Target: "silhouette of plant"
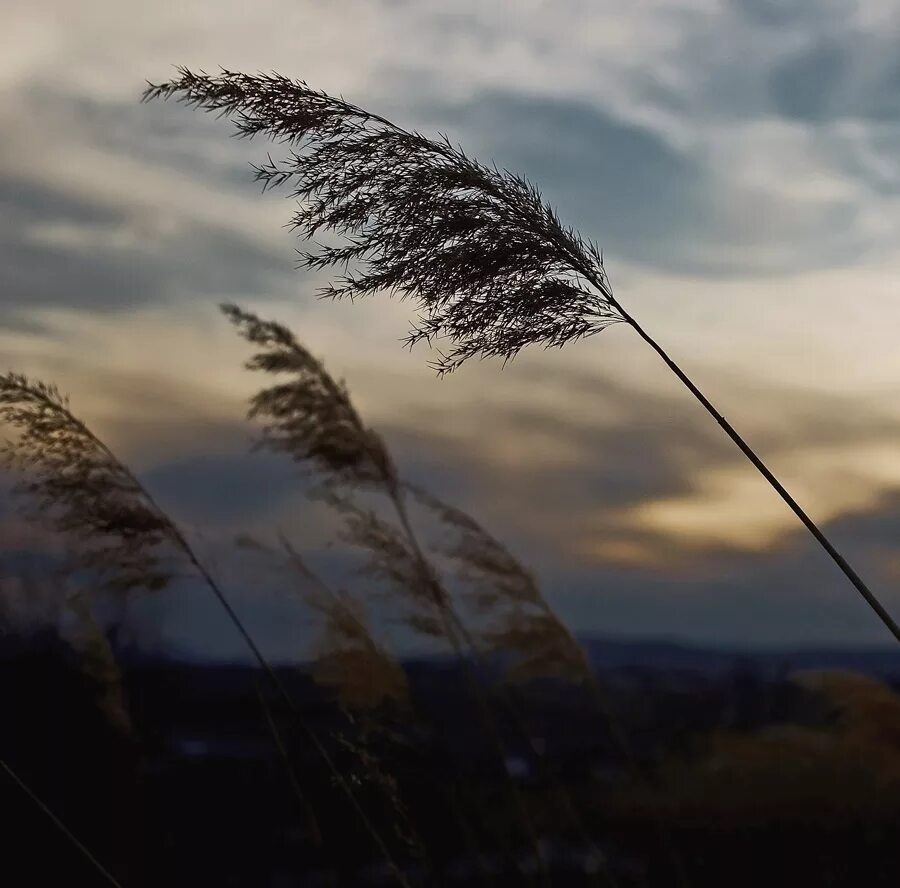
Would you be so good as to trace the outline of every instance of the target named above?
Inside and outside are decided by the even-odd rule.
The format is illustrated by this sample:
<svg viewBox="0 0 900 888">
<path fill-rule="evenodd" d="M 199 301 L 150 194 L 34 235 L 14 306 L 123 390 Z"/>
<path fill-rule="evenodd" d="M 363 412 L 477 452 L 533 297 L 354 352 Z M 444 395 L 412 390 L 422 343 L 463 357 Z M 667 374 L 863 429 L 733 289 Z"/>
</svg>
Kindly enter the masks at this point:
<svg viewBox="0 0 900 888">
<path fill-rule="evenodd" d="M 269 161 L 255 170 L 264 188 L 284 186 L 301 204 L 292 221 L 299 236 L 308 240 L 325 231 L 344 239 L 339 246 L 318 245 L 316 251 L 301 253 L 300 266 L 312 269 L 343 268 L 344 275 L 323 290 L 323 296 L 354 299 L 381 291 L 415 300 L 418 314 L 406 343 L 449 341 L 450 349 L 434 365 L 440 373 L 450 372 L 472 357 L 500 357 L 506 362 L 529 344 L 560 347 L 620 322 L 628 324 L 657 354 L 728 435 L 816 539 L 899 642 L 900 628 L 870 589 L 752 449 L 675 362 L 613 295 L 599 248 L 562 223 L 531 182 L 510 172 L 478 163 L 444 137 L 432 140 L 354 105 L 277 74 L 250 75 L 224 70 L 216 77 L 179 66 L 177 79 L 147 86 L 143 100 L 176 98 L 185 103 L 232 119 L 240 136 L 262 135 L 290 144 L 287 159 Z"/>
<path fill-rule="evenodd" d="M 408 884 L 377 829 L 359 803 L 352 788 L 314 732 L 306 724 L 281 681 L 208 569 L 199 559 L 179 526 L 166 515 L 133 473 L 115 455 L 70 409 L 68 399 L 55 387 L 12 372 L 0 375 L 0 420 L 19 433 L 3 450 L 6 464 L 23 476 L 15 489 L 31 506 L 35 515 L 78 543 L 78 565 L 95 573 L 104 589 L 121 592 L 139 588 L 159 591 L 173 575 L 167 561 L 174 554 L 185 559 L 214 594 L 299 727 L 316 750 L 382 854 L 399 885 Z M 310 820 L 316 819 L 311 809 L 307 809 Z"/>
<path fill-rule="evenodd" d="M 66 596 L 66 606 L 75 619 L 75 625 L 68 639 L 79 655 L 83 672 L 90 678 L 97 688 L 97 705 L 111 726 L 124 737 L 135 740 L 135 732 L 121 668 L 106 634 L 94 615 L 89 598 L 84 590 L 76 590 Z"/>
<path fill-rule="evenodd" d="M 419 486 L 406 485 L 416 498 L 434 512 L 453 533 L 451 541 L 438 546 L 439 551 L 456 563 L 458 574 L 467 586 L 467 596 L 477 615 L 487 619 L 487 625 L 481 634 L 486 652 L 490 654 L 513 654 L 515 659 L 507 671 L 513 680 L 526 681 L 538 677 L 553 676 L 583 683 L 592 672 L 583 649 L 543 596 L 532 574 L 494 537 L 469 514 L 440 500 Z"/>
<path fill-rule="evenodd" d="M 627 742 L 607 703 L 583 649 L 543 597 L 533 577 L 511 553 L 470 516 L 403 480 L 383 440 L 363 423 L 344 383 L 333 380 L 322 362 L 313 358 L 286 327 L 226 304 L 221 309 L 249 342 L 262 348 L 244 366 L 275 375 L 292 373 L 292 380 L 261 389 L 251 398 L 249 414 L 264 424 L 257 445 L 288 453 L 298 464 L 312 463 L 325 481 L 313 494 L 330 505 L 343 519 L 340 540 L 367 553 L 364 574 L 383 583 L 404 607 L 402 620 L 419 635 L 447 643 L 464 668 L 483 721 L 502 763 L 505 756 L 503 741 L 480 679 L 490 673 L 493 655 L 514 656 L 508 675 L 523 682 L 548 675 L 588 685 L 621 752 L 628 759 Z M 410 517 L 407 494 L 436 514 L 455 534 L 454 541 L 438 550 L 455 561 L 468 585 L 477 615 L 487 619 L 487 628 L 475 636 L 458 611 L 456 602 L 436 565 L 426 556 Z M 539 770 L 547 780 L 563 813 L 590 847 L 593 842 L 569 796 L 546 767 L 512 698 L 501 696 L 494 700 L 529 745 Z M 376 509 L 359 503 L 353 493 L 359 490 L 380 490 L 388 499 L 398 520 L 387 521 Z M 511 794 L 526 832 L 537 837 L 517 788 L 511 783 Z"/>
<path fill-rule="evenodd" d="M 101 587 L 122 593 L 137 588 L 157 591 L 168 583 L 172 573 L 166 564 L 174 549 L 182 547 L 180 533 L 159 510 L 130 471 L 115 458 L 106 446 L 70 411 L 68 401 L 57 388 L 12 372 L 0 376 L 0 420 L 19 433 L 15 442 L 7 442 L 2 451 L 6 466 L 22 475 L 14 491 L 24 497 L 33 517 L 45 518 L 54 529 L 78 543 L 77 565 L 93 570 Z"/>
<path fill-rule="evenodd" d="M 363 602 L 344 591 L 332 589 L 311 567 L 298 550 L 282 535 L 279 549 L 271 548 L 244 533 L 235 541 L 245 549 L 254 549 L 269 556 L 285 574 L 285 578 L 298 593 L 307 607 L 320 618 L 322 626 L 319 637 L 313 647 L 314 666 L 313 677 L 322 686 L 332 689 L 341 705 L 353 713 L 375 710 L 387 702 L 402 707 L 409 707 L 408 688 L 405 672 L 399 662 L 374 635 L 368 623 Z"/>
<path fill-rule="evenodd" d="M 265 321 L 233 305 L 222 305 L 222 311 L 248 341 L 261 349 L 246 362 L 246 368 L 274 375 L 291 374 L 289 381 L 261 389 L 251 400 L 248 415 L 261 421 L 264 429 L 256 445 L 288 454 L 297 464 L 313 466 L 324 481 L 315 493 L 342 517 L 341 540 L 363 551 L 367 557 L 365 575 L 386 584 L 404 606 L 403 620 L 415 632 L 446 643 L 463 668 L 486 734 L 493 746 L 513 807 L 540 864 L 541 854 L 538 839 L 520 791 L 506 770 L 504 744 L 470 658 L 477 650 L 435 568 L 425 556 L 410 521 L 401 480 L 382 440 L 363 424 L 344 385 L 334 380 L 321 362 L 313 358 L 287 328 L 275 322 Z M 393 524 L 373 510 L 358 503 L 353 494 L 357 489 L 381 491 L 398 519 Z"/>
<path fill-rule="evenodd" d="M 293 226 L 302 237 L 311 238 L 323 230 L 346 236 L 346 244 L 302 254 L 301 264 L 307 268 L 359 267 L 325 291 L 328 296 L 353 299 L 384 290 L 417 300 L 421 314 L 407 342 L 450 338 L 455 348 L 437 364 L 446 373 L 477 354 L 510 358 L 532 341 L 559 347 L 623 319 L 610 300 L 599 249 L 562 224 L 538 191 L 523 178 L 477 163 L 445 139 L 434 141 L 403 129 L 381 117 L 276 74 L 252 76 L 227 71 L 215 78 L 180 68 L 178 81 L 147 87 L 144 100 L 174 96 L 199 108 L 232 116 L 241 136 L 264 134 L 296 145 L 286 163 L 269 162 L 256 171 L 264 187 L 288 185 L 293 196 L 307 202 L 293 217 Z"/>
</svg>

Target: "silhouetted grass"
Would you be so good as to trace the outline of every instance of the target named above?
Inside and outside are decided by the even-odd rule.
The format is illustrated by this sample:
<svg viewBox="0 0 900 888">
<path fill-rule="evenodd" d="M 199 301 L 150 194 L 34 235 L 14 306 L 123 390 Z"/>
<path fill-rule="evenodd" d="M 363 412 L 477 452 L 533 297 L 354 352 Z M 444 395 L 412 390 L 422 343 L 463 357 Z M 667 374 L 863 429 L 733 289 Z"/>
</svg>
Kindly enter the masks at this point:
<svg viewBox="0 0 900 888">
<path fill-rule="evenodd" d="M 415 301 L 418 313 L 405 342 L 449 343 L 448 354 L 440 352 L 435 367 L 441 374 L 451 372 L 472 357 L 499 357 L 507 362 L 530 343 L 558 348 L 620 322 L 628 325 L 649 345 L 752 463 L 824 549 L 895 638 L 900 642 L 900 628 L 870 589 L 764 463 L 697 386 L 613 294 L 599 248 L 563 223 L 535 186 L 519 175 L 474 161 L 445 137 L 433 139 L 406 130 L 381 116 L 277 74 L 250 75 L 224 70 L 216 77 L 179 66 L 176 80 L 146 86 L 144 101 L 170 98 L 231 118 L 240 136 L 264 135 L 292 146 L 286 159 L 269 161 L 255 171 L 264 188 L 283 186 L 301 203 L 292 221 L 299 236 L 309 241 L 320 232 L 332 232 L 344 241 L 337 247 L 316 244 L 314 251 L 301 253 L 301 267 L 343 271 L 342 277 L 322 290 L 325 297 L 354 299 L 382 292 Z"/>
</svg>

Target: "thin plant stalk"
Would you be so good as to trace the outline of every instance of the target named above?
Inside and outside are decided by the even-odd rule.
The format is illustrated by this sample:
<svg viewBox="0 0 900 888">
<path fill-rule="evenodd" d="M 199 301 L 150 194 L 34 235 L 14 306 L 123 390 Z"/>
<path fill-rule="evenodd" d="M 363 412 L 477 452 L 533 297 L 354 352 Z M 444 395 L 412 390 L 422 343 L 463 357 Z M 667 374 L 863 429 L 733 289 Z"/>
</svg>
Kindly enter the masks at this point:
<svg viewBox="0 0 900 888">
<path fill-rule="evenodd" d="M 20 444 L 7 443 L 4 454 L 11 465 L 37 472 L 38 478 L 20 490 L 38 496 L 38 508 L 47 510 L 60 501 L 66 506 L 59 528 L 87 536 L 98 530 L 122 537 L 121 548 L 135 562 L 135 548 L 140 549 L 140 538 L 147 534 L 151 548 L 167 540 L 181 552 L 219 602 L 271 684 L 336 781 L 400 885 L 411 888 L 381 836 L 321 741 L 306 722 L 287 690 L 213 576 L 199 558 L 178 525 L 165 512 L 130 469 L 69 407 L 68 400 L 53 386 L 31 381 L 18 373 L 0 374 L 0 417 L 21 431 Z M 136 562 L 158 588 L 166 582 L 152 556 Z M 91 488 L 104 476 L 109 487 Z M 140 584 L 139 578 L 128 577 L 130 587 Z M 122 498 L 106 500 L 118 493 Z M 78 527 L 79 516 L 84 526 Z"/>
<path fill-rule="evenodd" d="M 225 70 L 214 76 L 180 67 L 176 80 L 147 86 L 143 100 L 171 98 L 232 119 L 240 137 L 262 135 L 294 146 L 286 160 L 269 160 L 255 171 L 264 188 L 286 186 L 301 205 L 291 221 L 299 236 L 314 242 L 315 250 L 301 254 L 300 266 L 311 270 L 339 269 L 345 274 L 322 291 L 323 297 L 351 300 L 382 292 L 416 301 L 418 313 L 405 343 L 449 341 L 450 353 L 438 351 L 437 372 L 450 373 L 472 357 L 500 357 L 506 363 L 531 343 L 556 348 L 598 333 L 614 323 L 626 323 L 654 350 L 791 509 L 899 643 L 900 627 L 876 596 L 758 456 L 684 372 L 613 295 L 599 248 L 565 225 L 533 184 L 521 176 L 476 162 L 443 136 L 435 140 L 405 129 L 383 117 L 278 74 L 249 75 Z M 341 246 L 326 246 L 312 241 L 323 230 L 344 237 Z"/>
<path fill-rule="evenodd" d="M 491 738 L 504 779 L 520 820 L 533 847 L 541 880 L 549 885 L 549 876 L 538 836 L 532 819 L 519 789 L 506 766 L 504 744 L 495 719 L 469 657 L 465 654 L 466 648 L 478 663 L 479 658 L 477 645 L 453 607 L 432 566 L 423 551 L 413 527 L 396 476 L 384 479 L 386 491 L 397 515 L 404 534 L 424 576 L 428 577 L 429 585 L 433 587 L 433 600 L 435 609 L 444 628 L 444 634 L 453 649 L 462 668 L 473 698 L 478 706 L 482 722 Z"/>
<path fill-rule="evenodd" d="M 41 811 L 103 878 L 106 883 L 117 888 L 124 888 L 121 884 L 72 831 L 19 775 L 9 766 L 5 760 L 0 759 L 0 767 L 6 774 Z"/>
<path fill-rule="evenodd" d="M 504 600 L 513 606 L 510 623 L 514 630 L 522 625 L 516 620 L 529 608 L 537 612 L 542 627 L 552 626 L 552 659 L 556 661 L 554 671 L 585 686 L 613 744 L 633 778 L 653 791 L 658 783 L 635 757 L 626 732 L 595 669 L 591 665 L 585 650 L 565 623 L 557 615 L 541 591 L 533 576 L 506 547 L 468 514 L 449 505 L 416 485 L 405 483 L 405 488 L 421 503 L 435 512 L 444 523 L 460 531 L 460 542 L 442 550 L 444 554 L 457 561 L 463 577 L 480 589 L 486 586 L 492 590 L 491 607 L 495 608 Z M 655 817 L 657 831 L 662 847 L 671 859 L 677 884 L 684 887 L 688 884 L 683 861 L 665 822 Z M 521 632 L 505 633 L 502 628 L 493 632 L 491 650 L 498 640 L 531 653 L 527 648 L 541 645 L 533 630 L 523 638 Z M 584 830 L 567 793 L 559 786 L 559 800 L 573 812 L 572 822 L 592 846 L 598 850 Z M 514 698 L 510 693 L 509 710 L 514 719 L 519 719 Z M 603 874 L 609 882 L 615 880 L 607 867 Z M 534 677 L 534 672 L 526 667 L 525 677 Z M 519 730 L 526 736 L 525 728 Z"/>
<path fill-rule="evenodd" d="M 336 685 L 338 708 L 350 724 L 362 723 L 368 731 L 377 723 L 370 712 L 390 700 L 408 709 L 410 705 L 405 674 L 401 666 L 375 637 L 352 601 L 338 593 L 310 566 L 284 534 L 280 532 L 279 541 L 288 566 L 312 587 L 301 593 L 306 605 L 323 617 L 330 632 L 331 653 L 340 661 L 342 641 L 357 645 L 362 641 L 365 660 L 354 659 L 342 671 L 343 681 L 332 682 L 313 672 L 314 679 L 327 686 Z M 427 850 L 401 797 L 396 779 L 368 749 L 342 737 L 341 742 L 366 768 L 367 778 L 381 789 L 393 813 L 396 835 L 428 869 L 433 868 Z M 374 678 L 373 684 L 361 690 L 351 682 Z M 254 547 L 272 552 L 254 541 Z M 347 676 L 348 669 L 355 673 Z"/>
<path fill-rule="evenodd" d="M 813 520 L 799 504 L 750 446 L 671 357 L 612 296 L 611 301 L 642 340 L 648 344 L 723 430 L 793 512 L 843 573 L 897 641 L 900 641 L 900 627 L 876 596 Z"/>
<path fill-rule="evenodd" d="M 393 579 L 412 600 L 425 603 L 429 612 L 428 632 L 445 640 L 457 658 L 506 778 L 511 798 L 540 861 L 540 845 L 518 788 L 506 770 L 503 740 L 473 665 L 488 673 L 483 650 L 462 619 L 443 580 L 425 552 L 406 506 L 409 493 L 447 520 L 460 522 L 477 532 L 478 540 L 489 541 L 494 552 L 502 551 L 511 574 L 527 587 L 526 597 L 539 607 L 547 623 L 559 624 L 531 577 L 502 547 L 469 518 L 401 479 L 391 452 L 378 434 L 365 426 L 344 384 L 335 380 L 284 325 L 263 320 L 233 305 L 222 305 L 222 310 L 247 340 L 263 348 L 246 363 L 247 368 L 273 374 L 292 373 L 292 380 L 260 390 L 251 400 L 250 415 L 266 419 L 259 444 L 290 455 L 296 462 L 313 464 L 329 481 L 330 503 L 358 520 L 363 515 L 348 498 L 333 491 L 340 484 L 357 487 L 376 486 L 389 501 L 398 521 L 400 538 L 396 540 L 373 514 L 358 526 L 368 532 L 350 531 L 348 541 L 386 556 L 389 563 L 403 562 L 406 568 L 394 572 Z M 513 700 L 501 694 L 497 700 L 533 753 L 561 805 L 561 811 L 590 848 L 599 852 L 566 792 L 530 741 L 529 734 Z M 579 677 L 585 668 L 581 647 L 562 628 L 553 635 L 566 650 L 562 659 L 576 661 Z M 322 582 L 299 558 L 296 567 L 316 586 Z"/>
<path fill-rule="evenodd" d="M 538 765 L 548 780 L 562 810 L 584 842 L 603 860 L 602 853 L 585 826 L 570 796 L 545 766 L 544 756 L 531 743 L 528 731 L 513 700 L 502 695 L 499 701 L 518 732 L 528 743 Z M 432 574 L 433 569 L 424 553 L 411 523 L 402 492 L 405 487 L 415 493 L 416 489 L 396 480 L 390 487 L 389 494 L 404 530 L 416 555 Z M 447 602 L 446 612 L 449 632 L 457 635 L 464 643 L 479 667 L 486 671 L 487 665 L 480 646 L 450 602 L 446 592 L 441 590 Z M 607 866 L 596 874 L 596 879 L 613 888 L 617 885 Z M 502 744 L 492 713 L 487 709 L 486 716 L 498 744 Z M 477 678 L 466 660 L 467 674 L 471 682 L 477 682 Z M 479 699 L 484 700 L 479 683 L 476 693 Z M 539 855 L 539 864 L 545 872 L 543 861 Z M 544 602 L 548 612 L 550 607 Z M 574 644 L 580 651 L 580 645 Z"/>
<path fill-rule="evenodd" d="M 376 433 L 365 427 L 346 390 L 287 328 L 275 322 L 264 321 L 234 305 L 222 305 L 223 312 L 249 342 L 262 347 L 244 366 L 271 374 L 291 374 L 291 380 L 261 390 L 252 397 L 248 416 L 265 420 L 258 445 L 289 455 L 295 462 L 316 468 L 326 480 L 325 499 L 349 517 L 347 541 L 364 548 L 382 563 L 393 582 L 412 603 L 427 609 L 428 632 L 446 641 L 461 665 L 496 755 L 508 793 L 523 830 L 533 845 L 543 879 L 547 876 L 537 836 L 518 787 L 506 768 L 503 742 L 466 651 L 471 641 L 439 578 L 424 553 L 410 521 L 396 468 L 384 443 Z M 391 528 L 373 514 L 360 510 L 341 488 L 374 488 L 386 496 L 396 514 L 400 529 Z"/>
<path fill-rule="evenodd" d="M 292 792 L 297 800 L 301 814 L 311 837 L 316 845 L 322 845 L 322 836 L 318 823 L 302 789 L 292 762 L 285 742 L 270 706 L 261 687 L 257 681 L 255 689 L 258 701 L 268 730 L 271 736 Z"/>
</svg>

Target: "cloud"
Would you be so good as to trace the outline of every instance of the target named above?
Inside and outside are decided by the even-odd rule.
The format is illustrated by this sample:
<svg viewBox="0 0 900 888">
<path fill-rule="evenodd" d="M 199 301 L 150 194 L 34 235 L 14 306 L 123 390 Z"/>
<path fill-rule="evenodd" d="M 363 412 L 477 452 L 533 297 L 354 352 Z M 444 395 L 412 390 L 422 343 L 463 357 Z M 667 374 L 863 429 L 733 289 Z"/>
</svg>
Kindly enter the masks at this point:
<svg viewBox="0 0 900 888">
<path fill-rule="evenodd" d="M 387 430 L 401 466 L 411 466 L 415 481 L 461 499 L 487 522 L 508 529 L 523 549 L 559 564 L 572 560 L 592 567 L 617 565 L 704 577 L 740 553 L 773 554 L 806 533 L 789 510 L 710 419 L 685 396 L 651 394 L 609 375 L 542 368 L 539 377 L 523 367 L 519 383 L 536 396 L 529 408 L 508 390 L 473 409 L 464 431 L 457 426 L 453 435 L 394 425 Z M 744 405 L 741 427 L 746 437 L 816 519 L 826 522 L 877 507 L 886 491 L 900 488 L 900 478 L 893 455 L 900 417 L 839 394 L 816 394 L 776 387 L 753 390 L 747 382 L 731 387 L 731 399 Z"/>
<path fill-rule="evenodd" d="M 834 42 L 826 42 L 813 46 L 795 57 L 788 60 L 772 73 L 771 89 L 776 108 L 785 116 L 808 120 L 815 120 L 830 116 L 834 111 L 834 95 L 847 74 L 850 58 L 848 48 Z"/>
<path fill-rule="evenodd" d="M 800 24 L 807 27 L 822 22 L 836 19 L 846 23 L 857 4 L 852 0 L 731 0 L 732 5 L 753 24 L 776 28 Z"/>
<path fill-rule="evenodd" d="M 693 241 L 703 236 L 704 219 L 712 211 L 704 173 L 694 159 L 679 153 L 651 129 L 627 123 L 583 101 L 520 96 L 512 92 L 483 94 L 463 105 L 426 109 L 436 129 L 467 132 L 478 145 L 473 151 L 485 160 L 528 175 L 542 188 L 550 202 L 565 209 L 566 220 L 605 246 L 608 253 L 638 264 L 676 266 Z"/>
<path fill-rule="evenodd" d="M 361 403 L 364 418 L 384 434 L 404 475 L 469 511 L 537 572 L 549 597 L 580 633 L 659 633 L 718 642 L 879 641 L 879 630 L 827 559 L 711 421 L 680 398 L 653 394 L 607 376 L 535 363 L 526 364 L 507 389 L 482 390 L 482 400 L 444 425 L 431 423 L 417 408 L 376 422 Z M 281 655 L 301 645 L 303 617 L 290 602 L 269 595 L 269 582 L 253 585 L 253 565 L 244 564 L 228 541 L 234 532 L 246 529 L 265 537 L 281 526 L 334 577 L 346 578 L 352 561 L 340 547 L 329 554 L 325 547 L 334 528 L 332 516 L 306 501 L 295 467 L 286 458 L 246 452 L 250 427 L 234 416 L 196 420 L 188 429 L 190 443 L 169 440 L 200 391 L 190 396 L 171 388 L 175 417 L 143 426 L 139 471 L 148 486 L 177 521 L 197 530 L 196 544 L 211 558 L 263 639 Z M 870 454 L 896 441 L 900 421 L 840 396 L 795 400 L 791 392 L 759 391 L 748 405 L 749 433 L 791 488 L 810 488 L 835 506 L 824 529 L 872 581 L 888 583 L 900 512 L 897 497 L 883 491 L 885 480 Z M 239 656 L 239 647 L 198 589 L 186 596 L 180 587 L 157 606 L 165 610 L 168 643 L 222 656 Z M 691 503 L 697 523 L 636 520 L 645 510 L 675 502 Z M 813 463 L 824 446 L 856 472 L 835 476 L 832 463 Z M 882 481 L 882 495 L 870 482 L 864 500 L 854 499 L 869 471 Z M 717 500 L 708 495 L 709 478 L 722 478 Z M 753 530 L 760 522 L 774 532 L 760 543 Z M 138 389 L 125 379 L 116 395 L 123 399 Z M 161 414 L 167 399 L 162 385 L 153 394 Z M 841 414 L 847 422 L 828 426 L 821 417 Z M 790 417 L 788 406 L 799 402 L 804 409 Z"/>
<path fill-rule="evenodd" d="M 129 213 L 101 203 L 80 199 L 38 183 L 19 180 L 0 180 L 0 259 L 5 323 L 18 317 L 25 322 L 35 311 L 54 306 L 96 311 L 119 310 L 150 303 L 251 296 L 284 286 L 290 270 L 273 249 L 265 248 L 226 229 L 208 228 L 135 212 Z"/>
<path fill-rule="evenodd" d="M 866 121 L 897 121 L 900 116 L 900 99 L 897 94 L 900 83 L 900 64 L 897 60 L 893 42 L 877 34 L 861 35 L 852 33 L 824 37 L 790 55 L 772 71 L 769 85 L 776 109 L 781 115 L 810 123 L 816 123 L 845 118 Z"/>
</svg>

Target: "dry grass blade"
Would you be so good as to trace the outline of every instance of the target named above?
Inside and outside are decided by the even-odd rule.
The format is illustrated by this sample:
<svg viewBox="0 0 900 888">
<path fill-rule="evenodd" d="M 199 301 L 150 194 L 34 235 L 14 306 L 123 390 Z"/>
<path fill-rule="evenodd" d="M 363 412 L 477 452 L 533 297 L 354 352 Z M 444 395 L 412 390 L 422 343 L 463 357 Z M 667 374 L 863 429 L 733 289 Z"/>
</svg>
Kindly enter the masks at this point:
<svg viewBox="0 0 900 888">
<path fill-rule="evenodd" d="M 262 389 L 251 399 L 249 417 L 262 422 L 262 434 L 257 445 L 285 453 L 301 465 L 311 464 L 326 481 L 318 496 L 344 518 L 342 540 L 370 554 L 366 572 L 383 581 L 416 606 L 407 620 L 419 631 L 437 638 L 446 633 L 446 626 L 433 612 L 446 610 L 448 602 L 440 582 L 412 539 L 404 520 L 399 479 L 389 453 L 378 435 L 364 425 L 344 385 L 336 381 L 319 361 L 282 325 L 262 319 L 231 304 L 221 308 L 243 337 L 261 349 L 245 364 L 249 369 L 275 375 L 290 374 L 284 383 Z M 372 486 L 385 492 L 400 515 L 401 527 L 390 523 L 371 509 L 362 508 L 347 491 L 350 486 Z"/>
<path fill-rule="evenodd" d="M 111 884 L 115 888 L 124 888 L 121 884 L 72 831 L 31 788 L 4 760 L 0 758 L 0 771 L 4 772 L 12 782 L 16 784 L 78 851 L 91 865 L 103 880 L 104 884 Z"/>
<path fill-rule="evenodd" d="M 364 428 L 345 388 L 334 382 L 320 362 L 285 360 L 281 355 L 308 355 L 284 327 L 267 322 L 230 305 L 222 309 L 248 340 L 265 348 L 248 363 L 249 368 L 274 373 L 294 370 L 295 378 L 276 389 L 284 396 L 275 407 L 267 395 L 273 389 L 265 389 L 251 401 L 251 415 L 265 421 L 262 444 L 278 439 L 278 447 L 299 462 L 311 462 L 325 478 L 317 494 L 344 519 L 340 539 L 366 552 L 365 573 L 384 583 L 404 605 L 403 621 L 417 633 L 446 644 L 461 664 L 504 775 L 513 805 L 536 854 L 543 877 L 544 863 L 530 817 L 519 791 L 506 770 L 502 738 L 470 659 L 479 657 L 474 641 L 456 612 L 443 581 L 422 550 L 409 518 L 402 485 L 385 446 L 374 433 Z M 331 439 L 336 416 L 341 432 L 349 426 L 354 433 L 356 459 L 350 463 L 332 458 L 332 449 L 312 446 L 314 441 Z M 383 519 L 375 510 L 359 505 L 353 494 L 360 486 L 372 485 L 386 497 L 397 518 L 396 524 Z M 302 434 L 286 435 L 282 429 L 303 429 Z M 325 397 L 309 397 L 308 390 L 325 393 Z M 377 461 L 367 454 L 377 452 Z"/>
<path fill-rule="evenodd" d="M 521 176 L 478 163 L 444 137 L 434 140 L 401 128 L 379 116 L 276 74 L 254 76 L 225 71 L 213 76 L 180 68 L 177 80 L 146 88 L 145 100 L 174 97 L 196 107 L 231 117 L 242 136 L 263 135 L 293 143 L 288 160 L 270 161 L 256 170 L 265 187 L 287 185 L 290 195 L 303 203 L 292 220 L 299 237 L 310 239 L 322 231 L 337 233 L 344 243 L 301 254 L 301 267 L 342 269 L 345 276 L 322 292 L 327 297 L 352 299 L 383 291 L 415 300 L 420 314 L 406 340 L 410 344 L 448 340 L 451 349 L 436 362 L 437 370 L 448 373 L 473 356 L 498 356 L 508 361 L 531 342 L 556 347 L 597 332 L 622 319 L 613 302 L 599 250 L 563 224 L 536 188 Z"/>
<path fill-rule="evenodd" d="M 375 636 L 368 623 L 365 609 L 360 601 L 344 591 L 332 589 L 283 535 L 280 539 L 281 551 L 274 550 L 244 535 L 238 541 L 242 546 L 255 548 L 272 556 L 282 556 L 284 567 L 300 580 L 296 587 L 305 604 L 321 619 L 322 627 L 314 648 L 314 679 L 320 684 L 333 690 L 342 706 L 354 712 L 372 711 L 389 702 L 404 708 L 409 707 L 408 684 L 402 666 Z"/>
<path fill-rule="evenodd" d="M 405 622 L 418 633 L 436 639 L 447 638 L 456 649 L 462 642 L 448 626 L 447 614 L 450 609 L 450 601 L 439 579 L 429 563 L 421 558 L 404 530 L 382 518 L 374 510 L 361 507 L 349 494 L 328 486 L 321 495 L 344 519 L 340 536 L 343 541 L 364 551 L 368 556 L 363 572 L 385 583 L 398 599 L 406 603 Z"/>
<path fill-rule="evenodd" d="M 460 662 L 508 785 L 510 798 L 525 833 L 533 843 L 543 878 L 547 876 L 529 810 L 504 765 L 504 742 L 474 665 L 487 672 L 484 653 L 512 649 L 520 658 L 513 671 L 521 678 L 550 674 L 582 677 L 586 666 L 580 648 L 543 599 L 532 578 L 506 550 L 463 513 L 441 504 L 445 520 L 466 531 L 462 538 L 469 567 L 480 579 L 480 609 L 494 618 L 490 632 L 482 639 L 475 638 L 459 615 L 444 580 L 420 544 L 407 507 L 407 492 L 426 500 L 427 494 L 402 482 L 383 443 L 369 430 L 365 430 L 367 439 L 377 441 L 382 477 L 368 475 L 347 476 L 342 464 L 306 456 L 311 451 L 304 438 L 288 439 L 288 451 L 297 461 L 312 460 L 326 478 L 318 493 L 343 519 L 341 539 L 367 553 L 364 572 L 385 584 L 404 605 L 403 621 L 418 634 L 445 643 Z M 288 421 L 292 428 L 324 428 L 335 411 L 327 401 L 295 396 L 289 400 L 295 410 L 321 411 L 300 417 L 264 409 L 253 414 L 278 427 Z M 243 319 L 242 333 L 254 343 L 306 352 L 281 325 L 271 325 L 277 336 L 248 336 L 246 331 L 269 330 L 270 325 L 243 311 L 226 306 L 227 315 Z M 344 387 L 329 381 L 323 364 L 315 362 L 316 387 L 340 399 L 339 415 L 352 415 L 359 434 L 364 429 Z M 397 520 L 391 523 L 373 509 L 361 506 L 354 495 L 361 482 L 373 482 L 389 502 Z M 258 360 L 266 354 L 256 356 L 249 367 L 277 373 L 286 369 L 283 360 Z M 286 383 L 280 390 L 303 389 L 309 385 L 304 368 L 293 383 Z M 564 815 L 583 830 L 578 814 L 566 796 Z M 514 711 L 511 719 L 525 738 L 529 734 Z M 272 429 L 266 426 L 263 441 L 272 439 Z M 503 579 L 504 589 L 497 593 L 498 577 Z M 429 499 L 432 508 L 438 508 L 437 500 Z M 256 396 L 252 404 L 267 403 Z M 554 789 L 565 795 L 558 783 Z"/>
<path fill-rule="evenodd" d="M 427 857 L 402 798 L 398 782 L 368 745 L 372 735 L 389 737 L 381 720 L 393 712 L 411 714 L 412 708 L 406 675 L 401 665 L 375 637 L 367 622 L 363 604 L 345 592 L 333 590 L 284 536 L 280 536 L 280 552 L 245 534 L 238 537 L 237 545 L 273 556 L 284 556 L 281 565 L 301 580 L 297 588 L 306 605 L 321 618 L 323 626 L 315 644 L 312 677 L 320 685 L 332 691 L 353 729 L 353 735 L 340 731 L 336 736 L 341 747 L 351 755 L 352 768 L 359 776 L 351 775 L 349 779 L 374 786 L 386 801 L 392 814 L 394 832 L 406 848 L 422 859 Z"/>
</svg>

